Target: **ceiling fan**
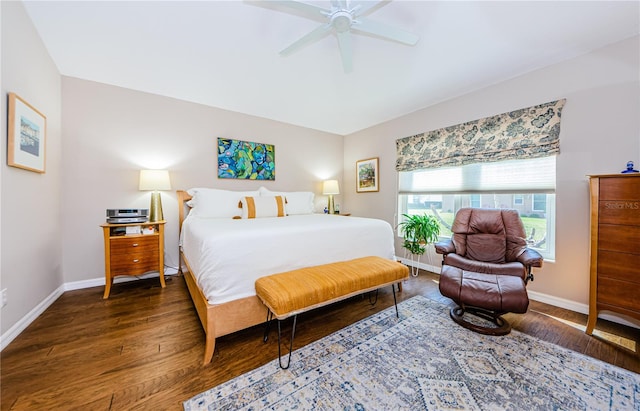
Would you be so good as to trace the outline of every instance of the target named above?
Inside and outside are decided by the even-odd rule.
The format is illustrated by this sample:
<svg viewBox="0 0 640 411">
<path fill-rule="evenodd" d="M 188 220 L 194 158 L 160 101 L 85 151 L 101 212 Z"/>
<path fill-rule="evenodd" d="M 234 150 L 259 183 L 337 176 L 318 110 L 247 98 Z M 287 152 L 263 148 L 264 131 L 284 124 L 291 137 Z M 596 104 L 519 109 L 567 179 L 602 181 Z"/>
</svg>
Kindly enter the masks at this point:
<svg viewBox="0 0 640 411">
<path fill-rule="evenodd" d="M 420 40 L 418 35 L 371 20 L 367 16 L 390 2 L 392 0 L 372 1 L 353 3 L 348 0 L 331 0 L 331 8 L 328 9 L 297 1 L 289 0 L 249 1 L 249 3 L 259 6 L 289 13 L 321 22 L 320 26 L 296 41 L 281 51 L 280 54 L 284 56 L 290 55 L 298 50 L 331 34 L 335 34 L 337 38 L 344 72 L 348 73 L 352 71 L 352 44 L 351 33 L 362 33 L 412 46 Z"/>
</svg>

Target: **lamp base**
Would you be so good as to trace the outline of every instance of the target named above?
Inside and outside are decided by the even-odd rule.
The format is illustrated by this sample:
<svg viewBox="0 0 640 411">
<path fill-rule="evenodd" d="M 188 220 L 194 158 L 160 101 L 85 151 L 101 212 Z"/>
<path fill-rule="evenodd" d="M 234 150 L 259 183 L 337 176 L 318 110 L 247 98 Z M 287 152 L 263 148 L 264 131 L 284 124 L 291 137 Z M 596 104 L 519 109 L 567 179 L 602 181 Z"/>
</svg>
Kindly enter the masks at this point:
<svg viewBox="0 0 640 411">
<path fill-rule="evenodd" d="M 328 195 L 328 213 L 331 214 L 335 214 L 335 210 L 334 201 L 333 195 Z"/>
<path fill-rule="evenodd" d="M 161 201 L 161 192 L 156 191 L 151 194 L 151 201 L 149 215 L 149 222 L 156 222 L 164 220 Z"/>
</svg>

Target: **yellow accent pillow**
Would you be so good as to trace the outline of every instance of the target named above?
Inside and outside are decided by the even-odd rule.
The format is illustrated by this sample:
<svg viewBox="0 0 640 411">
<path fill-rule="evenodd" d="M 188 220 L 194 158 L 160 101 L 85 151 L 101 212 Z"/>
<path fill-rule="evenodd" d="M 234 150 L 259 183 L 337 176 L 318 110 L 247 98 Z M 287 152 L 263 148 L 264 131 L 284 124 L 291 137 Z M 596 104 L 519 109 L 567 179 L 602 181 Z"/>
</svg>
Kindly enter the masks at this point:
<svg viewBox="0 0 640 411">
<path fill-rule="evenodd" d="M 242 209 L 242 218 L 252 218 L 275 217 L 285 217 L 285 199 L 281 196 L 274 196 L 272 197 L 243 197 L 241 200 L 239 205 Z"/>
</svg>

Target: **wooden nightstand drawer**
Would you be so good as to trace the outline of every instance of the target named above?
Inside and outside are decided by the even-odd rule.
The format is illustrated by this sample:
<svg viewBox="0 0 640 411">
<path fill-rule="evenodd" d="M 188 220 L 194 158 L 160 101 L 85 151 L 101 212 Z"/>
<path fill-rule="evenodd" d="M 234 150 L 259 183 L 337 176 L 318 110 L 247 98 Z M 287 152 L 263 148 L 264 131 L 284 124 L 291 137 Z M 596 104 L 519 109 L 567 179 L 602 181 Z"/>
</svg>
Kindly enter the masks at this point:
<svg viewBox="0 0 640 411">
<path fill-rule="evenodd" d="M 125 254 L 112 255 L 111 260 L 111 275 L 134 275 L 141 274 L 148 271 L 159 269 L 158 262 L 158 251 L 156 247 L 155 249 L 145 252 L 123 253 Z"/>
<path fill-rule="evenodd" d="M 158 235 L 148 235 L 150 236 L 121 237 L 112 239 L 110 243 L 111 254 L 130 253 L 147 253 L 154 250 L 157 250 L 158 246 Z"/>
</svg>

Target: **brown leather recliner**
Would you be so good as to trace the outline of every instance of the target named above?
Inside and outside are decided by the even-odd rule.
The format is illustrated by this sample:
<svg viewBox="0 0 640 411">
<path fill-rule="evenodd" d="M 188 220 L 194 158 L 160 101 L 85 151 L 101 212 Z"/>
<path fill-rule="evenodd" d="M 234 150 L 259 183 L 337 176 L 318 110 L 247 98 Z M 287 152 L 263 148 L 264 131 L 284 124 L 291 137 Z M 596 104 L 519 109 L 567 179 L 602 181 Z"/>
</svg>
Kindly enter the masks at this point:
<svg viewBox="0 0 640 411">
<path fill-rule="evenodd" d="M 452 239 L 435 243 L 436 252 L 443 255 L 442 268 L 439 285 L 440 292 L 445 296 L 451 298 L 457 305 L 450 310 L 451 318 L 459 324 L 476 332 L 493 335 L 504 335 L 510 333 L 511 327 L 501 316 L 507 312 L 526 313 L 529 302 L 525 287 L 529 280 L 533 280 L 532 267 L 541 267 L 544 259 L 537 251 L 527 248 L 524 226 L 516 210 L 506 209 L 493 209 L 463 208 L 457 212 L 452 227 Z M 480 321 L 467 321 L 464 317 L 465 311 L 492 322 Z"/>
</svg>

